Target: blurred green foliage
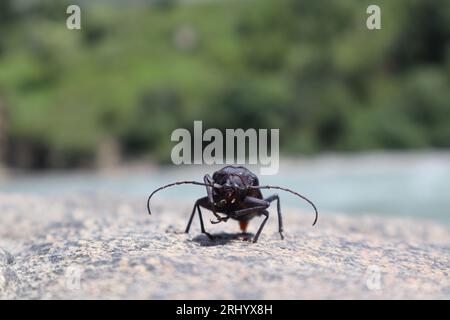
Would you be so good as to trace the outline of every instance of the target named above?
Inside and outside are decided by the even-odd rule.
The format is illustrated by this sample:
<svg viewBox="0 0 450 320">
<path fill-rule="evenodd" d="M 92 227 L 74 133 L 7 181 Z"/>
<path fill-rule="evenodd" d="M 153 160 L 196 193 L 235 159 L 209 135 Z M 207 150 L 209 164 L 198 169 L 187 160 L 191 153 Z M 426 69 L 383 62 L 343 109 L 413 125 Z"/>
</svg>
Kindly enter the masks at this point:
<svg viewBox="0 0 450 320">
<path fill-rule="evenodd" d="M 381 1 L 347 0 L 334 1 L 320 0 L 270 0 L 177 2 L 161 0 L 150 2 L 69 1 L 82 7 L 82 31 L 68 31 L 65 26 L 67 1 L 23 1 L 1 0 L 0 5 L 0 107 L 7 118 L 9 146 L 14 164 L 14 154 L 24 146 L 39 151 L 43 166 L 73 166 L 92 162 L 102 141 L 113 138 L 126 156 L 149 154 L 159 161 L 167 161 L 173 144 L 169 134 L 178 127 L 192 128 L 193 120 L 204 120 L 204 127 L 231 128 L 280 128 L 281 149 L 292 154 L 317 152 L 325 150 L 350 151 L 373 149 L 450 148 L 450 2 L 446 0 L 391 0 Z M 382 7 L 382 30 L 371 31 L 366 28 L 366 6 L 376 3 Z"/>
</svg>

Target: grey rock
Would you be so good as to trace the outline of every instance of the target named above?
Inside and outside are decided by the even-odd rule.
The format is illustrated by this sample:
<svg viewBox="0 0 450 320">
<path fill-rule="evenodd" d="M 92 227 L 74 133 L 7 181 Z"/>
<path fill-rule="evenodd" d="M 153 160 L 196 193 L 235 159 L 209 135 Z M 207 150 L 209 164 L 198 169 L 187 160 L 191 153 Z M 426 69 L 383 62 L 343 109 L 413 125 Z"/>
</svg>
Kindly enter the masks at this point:
<svg viewBox="0 0 450 320">
<path fill-rule="evenodd" d="M 283 242 L 278 236 L 276 215 L 272 215 L 257 245 L 241 239 L 237 223 L 233 221 L 216 225 L 206 224 L 207 230 L 218 236 L 213 242 L 199 232 L 197 218 L 189 235 L 183 233 L 191 209 L 192 203 L 156 202 L 153 216 L 148 216 L 145 207 L 146 199 L 106 195 L 83 195 L 60 198 L 0 194 L 0 297 L 8 299 L 94 299 L 98 298 L 141 299 L 334 299 L 394 299 L 407 298 L 450 299 L 450 232 L 448 227 L 425 221 L 371 217 L 356 217 L 323 213 L 316 227 L 311 227 L 312 213 L 284 207 L 286 238 Z M 250 232 L 255 232 L 261 220 L 250 222 Z M 205 222 L 211 217 L 205 213 Z"/>
</svg>

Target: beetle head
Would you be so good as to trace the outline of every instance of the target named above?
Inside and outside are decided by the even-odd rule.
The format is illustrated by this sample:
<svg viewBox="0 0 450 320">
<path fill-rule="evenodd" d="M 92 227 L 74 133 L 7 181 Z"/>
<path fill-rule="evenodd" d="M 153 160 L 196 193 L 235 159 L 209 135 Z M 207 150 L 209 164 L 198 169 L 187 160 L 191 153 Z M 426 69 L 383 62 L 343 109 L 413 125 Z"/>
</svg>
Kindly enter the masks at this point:
<svg viewBox="0 0 450 320">
<path fill-rule="evenodd" d="M 227 179 L 225 183 L 221 185 L 215 185 L 216 192 L 221 201 L 225 203 L 233 204 L 237 201 L 242 198 L 245 189 L 241 186 L 231 179 Z"/>
</svg>

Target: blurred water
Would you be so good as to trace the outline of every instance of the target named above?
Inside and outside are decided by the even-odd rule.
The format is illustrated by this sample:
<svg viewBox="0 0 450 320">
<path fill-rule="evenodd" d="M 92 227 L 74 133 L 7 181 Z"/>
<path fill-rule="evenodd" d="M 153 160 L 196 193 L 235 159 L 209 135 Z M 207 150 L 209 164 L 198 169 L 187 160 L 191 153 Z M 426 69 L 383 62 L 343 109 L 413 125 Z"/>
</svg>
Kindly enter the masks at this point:
<svg viewBox="0 0 450 320">
<path fill-rule="evenodd" d="M 282 161 L 279 174 L 275 176 L 260 176 L 260 183 L 282 185 L 296 190 L 313 200 L 323 213 L 371 214 L 382 215 L 418 217 L 431 219 L 446 223 L 450 223 L 450 153 L 427 153 L 372 154 L 354 155 L 330 155 L 307 159 Z M 115 193 L 126 194 L 142 198 L 143 206 L 149 193 L 158 186 L 177 180 L 201 180 L 205 173 L 211 173 L 219 167 L 190 166 L 190 167 L 132 169 L 108 173 L 79 172 L 75 173 L 51 173 L 22 176 L 0 180 L 0 192 L 43 194 L 56 196 L 71 193 Z M 204 187 L 186 185 L 164 190 L 155 197 L 172 200 L 176 197 L 185 200 L 198 198 L 205 195 Z M 279 192 L 283 205 L 296 206 L 309 210 L 308 205 L 288 193 Z M 264 194 L 269 195 L 273 190 L 265 190 Z M 257 172 L 257 168 L 250 168 Z"/>
</svg>

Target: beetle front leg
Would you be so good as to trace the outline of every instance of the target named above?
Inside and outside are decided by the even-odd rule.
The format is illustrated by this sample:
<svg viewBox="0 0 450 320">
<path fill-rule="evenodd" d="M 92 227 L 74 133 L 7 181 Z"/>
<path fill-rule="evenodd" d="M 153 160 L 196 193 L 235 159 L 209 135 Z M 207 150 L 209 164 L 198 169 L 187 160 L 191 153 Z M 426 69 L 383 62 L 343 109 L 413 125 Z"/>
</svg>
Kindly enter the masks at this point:
<svg viewBox="0 0 450 320">
<path fill-rule="evenodd" d="M 284 240 L 283 231 L 283 224 L 281 211 L 280 204 L 280 200 L 278 195 L 277 194 L 273 194 L 275 195 L 270 196 L 264 200 L 270 203 L 271 202 L 275 200 L 277 200 L 277 211 L 278 217 L 279 233 L 281 237 L 282 240 Z"/>
<path fill-rule="evenodd" d="M 263 209 L 267 209 L 270 205 L 270 202 L 264 200 L 249 196 L 246 196 L 243 202 L 244 204 L 249 206 L 249 207 L 235 211 L 234 214 L 234 218 L 238 218 L 243 216 L 251 212 L 259 211 Z"/>
<path fill-rule="evenodd" d="M 208 197 L 204 197 L 197 200 L 194 205 L 188 224 L 186 228 L 185 233 L 189 233 L 190 227 L 192 223 L 196 210 L 197 210 L 199 216 L 201 232 L 207 235 L 209 239 L 213 239 L 213 236 L 207 232 L 206 231 L 204 225 L 202 214 L 200 207 L 200 205 L 204 204 L 208 201 Z"/>
<path fill-rule="evenodd" d="M 263 210 L 259 212 L 266 217 L 265 218 L 261 224 L 258 230 L 253 239 L 253 243 L 256 243 L 267 221 L 269 217 L 269 214 L 267 210 Z"/>
<path fill-rule="evenodd" d="M 263 222 L 262 226 L 260 227 L 259 232 L 255 238 L 257 240 L 264 224 L 268 217 L 268 213 L 265 209 L 267 209 L 274 200 L 277 200 L 277 209 L 278 217 L 279 233 L 282 240 L 284 240 L 283 231 L 283 225 L 280 204 L 280 200 L 278 194 L 273 194 L 275 195 L 270 196 L 264 200 L 252 197 L 246 197 L 243 203 L 252 204 L 256 206 L 239 210 L 235 212 L 236 217 L 241 217 L 245 215 L 255 211 L 259 212 L 264 215 L 267 214 L 266 218 Z"/>
<path fill-rule="evenodd" d="M 211 206 L 211 210 L 214 215 L 217 219 L 216 221 L 211 220 L 209 221 L 213 224 L 216 224 L 221 222 L 223 221 L 227 222 L 228 218 L 223 218 L 219 215 L 217 213 L 215 209 L 215 206 L 212 191 L 212 187 L 210 186 L 206 186 L 206 189 L 209 201 Z M 214 182 L 210 175 L 208 174 L 207 173 L 204 177 L 204 180 L 205 184 L 214 184 Z"/>
</svg>

